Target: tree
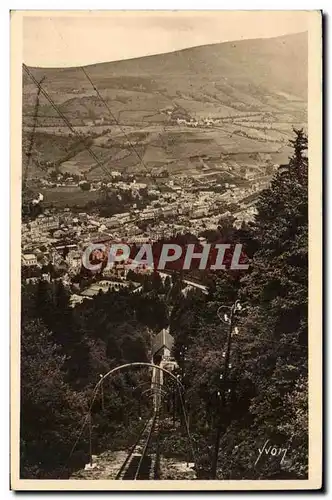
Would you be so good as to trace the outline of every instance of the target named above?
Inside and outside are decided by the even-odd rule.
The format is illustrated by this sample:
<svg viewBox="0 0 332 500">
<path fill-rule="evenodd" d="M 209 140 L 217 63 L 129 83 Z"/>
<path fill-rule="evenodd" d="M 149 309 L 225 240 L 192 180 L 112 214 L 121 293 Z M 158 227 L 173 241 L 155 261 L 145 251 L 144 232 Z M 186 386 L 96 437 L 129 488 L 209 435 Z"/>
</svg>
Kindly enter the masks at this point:
<svg viewBox="0 0 332 500">
<path fill-rule="evenodd" d="M 242 273 L 230 270 L 211 273 L 209 277 L 209 295 L 194 291 L 183 296 L 181 275 L 174 274 L 172 283 L 166 279 L 163 289 L 168 292 L 165 298 L 157 294 L 161 282 L 148 276 L 144 278 L 144 289 L 141 294 L 132 294 L 127 290 L 101 294 L 71 310 L 68 300 L 68 290 L 62 286 L 44 282 L 23 286 L 22 303 L 22 474 L 26 477 L 56 476 L 58 467 L 63 462 L 69 443 L 76 434 L 74 425 L 100 374 L 121 363 L 148 360 L 152 334 L 168 325 L 175 341 L 173 353 L 179 367 L 178 374 L 185 389 L 184 395 L 190 419 L 190 430 L 196 442 L 199 469 L 202 477 L 209 477 L 217 429 L 221 428 L 217 478 L 223 479 L 305 479 L 308 472 L 308 399 L 307 379 L 308 361 L 307 337 L 308 253 L 307 174 L 308 160 L 306 155 L 307 139 L 303 131 L 295 131 L 292 154 L 287 165 L 279 169 L 268 188 L 262 192 L 257 203 L 257 214 L 253 223 L 238 230 L 228 225 L 230 243 L 240 241 L 249 245 L 250 270 Z M 104 447 L 109 446 L 107 435 L 122 435 L 123 444 L 127 438 L 130 416 L 137 414 L 140 398 L 133 388 L 138 379 L 128 374 L 121 373 L 108 382 L 104 405 L 98 397 L 93 409 L 95 432 Z M 225 346 L 230 327 L 220 321 L 217 312 L 220 305 L 230 306 L 238 298 L 243 307 L 234 320 L 229 372 L 226 382 L 219 376 L 224 374 Z M 257 463 L 258 450 L 267 439 L 272 444 L 289 451 L 284 462 L 267 456 Z M 173 435 L 172 446 L 176 452 L 184 449 L 182 437 L 176 443 Z M 221 409 L 218 403 L 219 393 L 225 394 L 225 403 Z M 39 421 L 47 430 L 39 435 Z M 172 304 L 169 320 L 167 302 Z M 192 236 L 184 235 L 183 244 Z M 85 453 L 83 444 L 79 449 Z"/>
<path fill-rule="evenodd" d="M 225 215 L 220 218 L 218 222 L 218 229 L 220 233 L 221 233 L 224 240 L 227 241 L 231 239 L 235 230 L 234 226 L 233 225 L 235 221 L 235 217 L 231 215 Z"/>
<path fill-rule="evenodd" d="M 88 441 L 85 434 L 78 443 L 67 471 L 66 465 L 71 448 L 77 437 L 86 414 L 92 391 L 100 377 L 100 373 L 106 373 L 110 368 L 123 363 L 148 360 L 148 347 L 151 343 L 150 334 L 146 327 L 136 320 L 134 307 L 137 297 L 124 292 L 102 294 L 72 310 L 68 304 L 68 291 L 60 284 L 52 284 L 42 281 L 37 285 L 24 285 L 22 294 L 21 391 L 21 478 L 66 478 L 62 473 L 64 466 L 67 474 L 73 468 L 83 468 L 88 459 Z M 138 393 L 133 397 L 126 396 L 132 382 L 130 377 L 121 374 L 108 384 L 110 391 L 105 391 L 105 412 L 99 396 L 93 408 L 94 423 L 93 431 L 101 451 L 110 445 L 108 435 L 122 435 L 123 446 L 127 446 L 128 436 L 128 418 L 131 414 L 137 421 Z M 156 310 L 157 318 L 149 317 L 149 321 L 158 322 L 161 316 Z M 148 306 L 153 310 L 152 298 Z"/>
<path fill-rule="evenodd" d="M 70 446 L 78 430 L 78 425 L 86 409 L 84 400 L 79 393 L 73 392 L 64 380 L 63 368 L 65 357 L 59 353 L 59 348 L 52 341 L 51 334 L 41 322 L 35 320 L 23 325 L 21 337 L 21 434 L 20 438 L 21 478 L 47 478 L 58 477 L 59 472 L 68 457 Z"/>
<path fill-rule="evenodd" d="M 166 276 L 164 283 L 164 288 L 166 296 L 170 290 L 172 285 L 171 284 L 171 280 L 170 276 Z"/>
<path fill-rule="evenodd" d="M 79 184 L 80 188 L 84 191 L 89 191 L 91 188 L 91 184 L 89 182 L 85 181 L 81 181 Z"/>
<path fill-rule="evenodd" d="M 293 142 L 294 152 L 287 166 L 279 170 L 268 189 L 262 193 L 257 204 L 257 215 L 253 224 L 234 233 L 232 237 L 245 239 L 250 246 L 250 266 L 248 272 L 235 275 L 230 272 L 215 273 L 209 296 L 201 299 L 202 303 L 187 298 L 175 303 L 171 318 L 171 331 L 175 338 L 174 354 L 181 362 L 180 354 L 186 346 L 186 360 L 184 366 L 187 393 L 186 397 L 190 404 L 191 426 L 198 435 L 201 474 L 208 478 L 215 438 L 215 427 L 218 420 L 216 398 L 223 386 L 220 375 L 222 369 L 225 334 L 222 323 L 216 324 L 216 311 L 219 304 L 229 305 L 238 297 L 244 307 L 237 321 L 238 334 L 232 339 L 231 367 L 227 384 L 227 402 L 220 416 L 222 431 L 220 444 L 218 477 L 224 479 L 306 478 L 308 468 L 307 397 L 307 233 L 308 229 L 307 210 L 307 175 L 306 138 L 302 131 L 297 131 Z M 286 460 L 262 460 L 255 466 L 259 447 L 268 439 L 274 445 L 291 450 L 296 445 L 296 453 L 290 453 Z"/>
<path fill-rule="evenodd" d="M 258 211 L 253 228 L 253 237 L 258 245 L 258 250 L 255 252 L 251 266 L 252 271 L 243 281 L 243 295 L 246 300 L 250 299 L 252 307 L 260 306 L 263 311 L 268 311 L 269 321 L 274 321 L 274 330 L 277 341 L 283 333 L 297 332 L 298 340 L 304 347 L 307 342 L 306 336 L 307 332 L 306 318 L 307 314 L 308 216 L 308 199 L 307 170 L 308 162 L 305 152 L 306 138 L 301 131 L 296 131 L 296 138 L 292 143 L 294 147 L 294 153 L 289 162 L 287 169 L 277 174 L 271 183 L 271 187 L 263 192 L 257 205 Z"/>
<path fill-rule="evenodd" d="M 153 272 L 152 277 L 152 289 L 155 291 L 159 294 L 163 293 L 163 289 L 164 289 L 162 280 L 158 272 Z"/>
<path fill-rule="evenodd" d="M 287 447 L 297 434 L 295 421 L 300 418 L 303 433 L 296 456 L 284 463 L 276 462 L 265 462 L 255 469 L 251 468 L 240 459 L 226 465 L 226 456 L 221 457 L 221 466 L 232 476 L 237 468 L 247 467 L 249 477 L 266 478 L 278 473 L 280 477 L 305 477 L 307 472 L 307 404 L 305 386 L 307 378 L 308 355 L 307 346 L 307 314 L 308 276 L 307 245 L 308 224 L 307 203 L 308 195 L 307 174 L 308 160 L 306 155 L 307 139 L 302 130 L 295 132 L 296 136 L 292 143 L 294 151 L 287 166 L 280 169 L 272 181 L 271 186 L 262 193 L 257 204 L 257 215 L 252 226 L 252 237 L 257 246 L 250 266 L 251 272 L 241 280 L 239 295 L 246 308 L 240 325 L 241 335 L 238 341 L 234 341 L 234 354 L 237 358 L 242 379 L 253 383 L 255 395 L 251 400 L 249 414 L 243 417 L 249 430 L 241 429 L 241 440 L 244 448 L 239 456 L 250 455 L 252 439 L 267 439 Z M 299 404 L 297 408 L 290 409 L 290 401 Z"/>
</svg>

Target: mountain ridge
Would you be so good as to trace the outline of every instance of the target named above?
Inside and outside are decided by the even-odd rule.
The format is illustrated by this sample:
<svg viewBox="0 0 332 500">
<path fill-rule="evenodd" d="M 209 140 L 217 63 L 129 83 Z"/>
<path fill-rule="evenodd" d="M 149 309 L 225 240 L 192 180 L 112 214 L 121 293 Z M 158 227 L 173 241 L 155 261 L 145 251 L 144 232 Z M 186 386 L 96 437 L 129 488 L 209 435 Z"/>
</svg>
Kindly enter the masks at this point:
<svg viewBox="0 0 332 500">
<path fill-rule="evenodd" d="M 107 166 L 115 170 L 138 171 L 139 160 L 128 147 L 128 141 L 132 140 L 151 170 L 165 164 L 179 171 L 196 171 L 195 158 L 203 157 L 214 164 L 221 159 L 227 163 L 227 155 L 238 155 L 238 165 L 253 164 L 250 155 L 265 154 L 264 162 L 281 163 L 286 159 L 288 141 L 292 134 L 292 127 L 305 127 L 307 122 L 308 37 L 305 32 L 266 39 L 252 39 L 197 46 L 166 53 L 118 61 L 98 63 L 83 67 L 105 102 L 100 100 L 95 90 L 80 67 L 55 69 L 49 68 L 30 69 L 37 80 L 46 77 L 42 85 L 76 129 L 89 139 L 103 159 L 108 154 Z M 68 143 L 63 154 L 62 148 L 70 132 L 44 96 L 40 96 L 40 107 L 37 128 L 36 152 L 43 159 L 56 157 L 60 169 L 89 172 L 91 168 L 95 177 L 101 173 L 91 165 L 92 159 L 81 152 L 76 154 Z M 23 85 L 23 129 L 26 133 L 31 130 L 37 91 L 35 85 L 24 72 Z M 119 151 L 128 151 L 128 155 L 119 161 Z M 195 128 L 183 123 L 183 119 L 195 122 Z"/>
<path fill-rule="evenodd" d="M 286 38 L 295 37 L 303 35 L 307 36 L 308 31 L 299 32 L 271 37 L 260 38 L 238 39 L 221 42 L 212 43 L 208 44 L 196 45 L 190 47 L 186 47 L 182 49 L 177 49 L 173 51 L 163 52 L 135 57 L 123 59 L 117 59 L 110 61 L 101 61 L 84 65 L 62 66 L 43 66 L 27 65 L 28 69 L 43 70 L 67 70 L 74 69 L 82 67 L 86 69 L 99 65 L 115 63 L 121 63 L 125 61 L 132 61 L 139 60 L 161 56 L 188 51 L 193 49 L 197 49 L 203 47 L 208 47 L 219 46 L 229 44 L 248 42 L 261 41 L 269 41 Z"/>
</svg>

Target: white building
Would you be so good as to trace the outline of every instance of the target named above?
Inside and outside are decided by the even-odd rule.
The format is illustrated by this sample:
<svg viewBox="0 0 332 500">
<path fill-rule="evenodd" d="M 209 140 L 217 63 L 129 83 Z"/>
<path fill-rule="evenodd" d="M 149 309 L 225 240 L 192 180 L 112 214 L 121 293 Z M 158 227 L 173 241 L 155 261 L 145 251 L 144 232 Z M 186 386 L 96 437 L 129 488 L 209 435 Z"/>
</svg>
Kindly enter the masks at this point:
<svg viewBox="0 0 332 500">
<path fill-rule="evenodd" d="M 27 266 L 36 266 L 37 264 L 37 259 L 35 255 L 33 254 L 23 254 L 22 257 L 22 265 Z"/>
<path fill-rule="evenodd" d="M 131 219 L 131 215 L 129 212 L 125 212 L 127 213 L 115 214 L 111 219 L 112 221 L 116 221 L 121 224 L 123 224 L 129 222 Z"/>
<path fill-rule="evenodd" d="M 81 267 L 82 256 L 80 252 L 78 251 L 70 251 L 67 256 L 66 259 L 67 263 L 68 261 L 69 266 L 75 269 Z"/>
<path fill-rule="evenodd" d="M 117 178 L 121 177 L 122 174 L 120 172 L 116 171 L 111 171 L 111 176 L 115 178 Z"/>
</svg>

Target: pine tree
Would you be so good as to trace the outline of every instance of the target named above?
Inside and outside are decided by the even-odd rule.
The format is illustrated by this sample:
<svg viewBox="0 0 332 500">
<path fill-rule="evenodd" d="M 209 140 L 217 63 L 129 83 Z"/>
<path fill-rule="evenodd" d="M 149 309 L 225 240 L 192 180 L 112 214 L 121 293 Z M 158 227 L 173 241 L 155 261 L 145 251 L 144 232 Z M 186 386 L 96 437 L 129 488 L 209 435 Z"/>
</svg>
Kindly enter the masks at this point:
<svg viewBox="0 0 332 500">
<path fill-rule="evenodd" d="M 308 355 L 307 346 L 308 245 L 308 160 L 306 155 L 307 139 L 302 130 L 298 130 L 292 144 L 294 151 L 287 166 L 282 167 L 271 182 L 271 186 L 261 194 L 257 207 L 258 212 L 253 225 L 252 236 L 258 248 L 253 257 L 250 267 L 251 272 L 241 280 L 240 298 L 245 307 L 245 316 L 239 327 L 241 334 L 234 342 L 234 350 L 238 360 L 242 380 L 253 384 L 255 396 L 251 399 L 250 412 L 244 416 L 242 426 L 248 426 L 248 430 L 241 428 L 242 449 L 238 459 L 226 466 L 224 455 L 221 462 L 231 476 L 239 468 L 247 468 L 248 477 L 265 478 L 277 473 L 282 477 L 292 474 L 296 477 L 305 477 L 307 469 L 307 402 L 303 393 L 299 394 L 304 386 L 298 382 L 307 380 Z M 287 448 L 293 443 L 296 435 L 297 457 L 283 464 L 267 462 L 254 469 L 240 457 L 249 456 L 253 437 L 256 441 L 269 439 Z M 296 416 L 290 409 L 290 401 L 301 401 L 301 438 L 296 429 Z"/>
<path fill-rule="evenodd" d="M 69 386 L 65 381 L 63 369 L 65 360 L 65 356 L 61 354 L 59 347 L 54 344 L 50 333 L 41 321 L 36 320 L 28 322 L 23 326 L 21 336 L 21 419 L 20 432 L 21 478 L 56 478 L 69 455 L 70 445 L 75 437 L 78 430 L 78 425 L 86 408 L 86 398 L 71 390 Z"/>
</svg>

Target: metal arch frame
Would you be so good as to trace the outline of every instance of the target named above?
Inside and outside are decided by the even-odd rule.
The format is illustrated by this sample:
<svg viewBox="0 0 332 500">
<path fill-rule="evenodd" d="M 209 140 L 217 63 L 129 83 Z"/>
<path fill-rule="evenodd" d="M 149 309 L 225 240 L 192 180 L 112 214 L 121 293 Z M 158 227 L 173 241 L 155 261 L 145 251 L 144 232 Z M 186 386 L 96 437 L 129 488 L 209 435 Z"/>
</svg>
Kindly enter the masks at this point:
<svg viewBox="0 0 332 500">
<path fill-rule="evenodd" d="M 195 454 L 192 443 L 189 430 L 187 413 L 185 408 L 182 394 L 185 390 L 183 385 L 176 376 L 166 369 L 152 363 L 142 362 L 134 362 L 121 365 L 110 370 L 104 375 L 100 379 L 95 386 L 93 391 L 92 396 L 91 402 L 88 411 L 88 416 L 91 422 L 92 408 L 100 387 L 101 387 L 103 382 L 110 376 L 119 371 L 130 367 L 141 366 L 146 367 L 155 368 L 163 372 L 169 376 L 176 381 L 176 385 L 181 402 L 184 416 L 187 433 L 189 438 L 190 446 L 195 463 Z"/>
<path fill-rule="evenodd" d="M 139 384 L 134 387 L 132 387 L 133 392 L 137 391 L 140 388 L 145 385 L 151 386 L 151 381 L 143 381 L 145 382 L 140 382 Z"/>
<path fill-rule="evenodd" d="M 92 399 L 89 408 L 88 412 L 91 412 L 92 407 L 94 402 L 99 388 L 106 379 L 110 376 L 117 372 L 130 367 L 141 366 L 155 368 L 165 373 L 169 376 L 176 381 L 178 390 L 181 396 L 181 389 L 184 393 L 184 387 L 177 377 L 167 370 L 166 369 L 154 364 L 145 362 L 132 362 L 134 363 L 129 363 L 121 365 L 110 370 L 104 375 L 100 379 L 95 386 L 92 395 Z"/>
<path fill-rule="evenodd" d="M 110 370 L 104 375 L 100 379 L 95 386 L 92 395 L 91 401 L 88 410 L 86 418 L 83 424 L 82 432 L 88 419 L 90 426 L 90 450 L 91 448 L 91 434 L 92 412 L 92 408 L 95 400 L 98 393 L 99 388 L 101 388 L 104 381 L 109 377 L 115 373 L 119 371 L 130 367 L 141 366 L 146 367 L 155 368 L 163 372 L 169 376 L 176 381 L 177 385 L 176 385 L 180 399 L 182 403 L 182 408 L 185 420 L 187 432 L 189 438 L 191 451 L 195 463 L 195 454 L 191 440 L 188 424 L 187 415 L 183 399 L 182 392 L 184 392 L 184 387 L 177 377 L 167 370 L 166 369 L 154 364 L 145 362 L 134 362 L 121 365 Z M 92 450 L 90 453 L 90 460 L 92 464 Z M 159 394 L 161 395 L 161 391 Z M 74 449 L 76 445 L 75 443 Z"/>
<path fill-rule="evenodd" d="M 148 382 L 142 382 L 137 385 L 137 386 L 132 388 L 134 394 L 138 389 L 139 389 L 143 387 L 144 386 L 148 386 L 150 389 L 151 385 L 151 382 L 147 381 Z M 154 382 L 153 381 L 153 386 L 157 387 L 157 389 L 161 387 L 164 387 L 164 391 L 170 394 L 171 389 L 169 387 L 165 388 L 162 384 Z M 142 394 L 146 392 L 147 391 L 143 391 Z"/>
<path fill-rule="evenodd" d="M 153 397 L 156 395 L 160 396 L 163 400 L 163 402 L 166 398 L 175 393 L 175 387 L 171 390 L 170 388 L 166 388 L 162 389 L 163 385 L 159 383 L 153 383 L 154 387 L 150 387 L 141 392 L 141 396 Z M 147 385 L 149 383 L 145 382 L 144 382 L 135 387 L 133 391 L 133 393 L 143 385 Z"/>
<path fill-rule="evenodd" d="M 177 377 L 167 370 L 151 363 L 141 362 L 134 362 L 118 366 L 110 370 L 104 375 L 102 376 L 93 389 L 91 401 L 86 414 L 80 433 L 73 446 L 69 455 L 69 459 L 75 449 L 78 442 L 83 432 L 86 425 L 89 420 L 90 430 L 90 461 L 92 464 L 91 436 L 92 408 L 98 392 L 99 387 L 101 387 L 104 380 L 114 373 L 126 368 L 130 367 L 141 366 L 159 369 L 168 375 L 176 381 L 176 385 L 182 405 L 183 414 L 184 414 L 186 428 L 189 440 L 189 443 L 194 461 L 196 464 L 195 454 L 189 430 L 187 415 L 185 408 L 182 394 L 181 389 L 184 393 L 184 387 Z M 61 475 L 65 469 L 64 465 Z"/>
<path fill-rule="evenodd" d="M 142 392 L 142 395 L 147 395 L 149 392 L 152 395 L 161 395 L 162 397 L 166 397 L 168 395 L 167 391 L 161 390 L 163 389 L 157 389 L 151 388 Z"/>
</svg>

